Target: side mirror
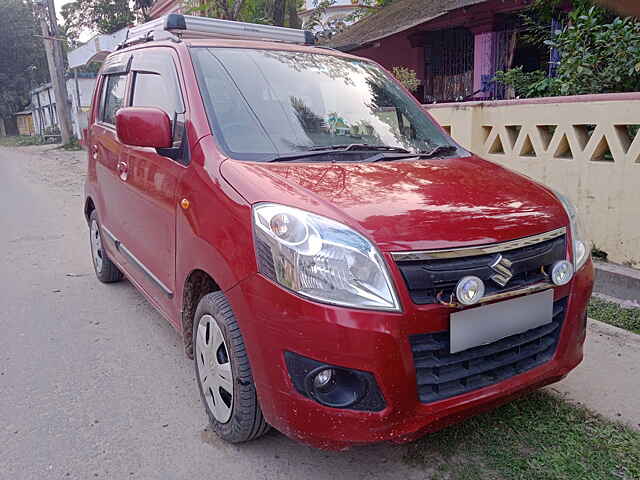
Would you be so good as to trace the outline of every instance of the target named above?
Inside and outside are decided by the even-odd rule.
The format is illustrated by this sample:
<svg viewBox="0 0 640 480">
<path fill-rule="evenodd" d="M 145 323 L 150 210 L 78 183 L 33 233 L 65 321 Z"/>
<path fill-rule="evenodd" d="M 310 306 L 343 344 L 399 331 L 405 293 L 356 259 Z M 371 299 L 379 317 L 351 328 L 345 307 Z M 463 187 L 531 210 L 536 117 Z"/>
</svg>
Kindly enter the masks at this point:
<svg viewBox="0 0 640 480">
<path fill-rule="evenodd" d="M 171 121 L 167 113 L 158 108 L 146 107 L 125 107 L 117 111 L 116 118 L 116 130 L 119 140 L 123 143 L 127 145 L 142 147 L 161 148 L 170 148 L 172 145 L 172 134 Z"/>
</svg>

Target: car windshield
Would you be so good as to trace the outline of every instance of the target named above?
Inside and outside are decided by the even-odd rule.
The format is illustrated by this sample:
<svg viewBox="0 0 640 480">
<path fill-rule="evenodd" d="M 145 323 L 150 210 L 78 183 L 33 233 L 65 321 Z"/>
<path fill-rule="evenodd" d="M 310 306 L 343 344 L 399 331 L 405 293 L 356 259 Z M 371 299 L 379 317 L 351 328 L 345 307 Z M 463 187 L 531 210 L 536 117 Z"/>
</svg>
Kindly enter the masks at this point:
<svg viewBox="0 0 640 480">
<path fill-rule="evenodd" d="M 192 48 L 199 84 L 213 132 L 228 155 L 238 159 L 271 161 L 305 152 L 327 149 L 333 152 L 324 159 L 335 159 L 335 152 L 350 145 L 349 151 L 392 147 L 414 153 L 442 151 L 442 156 L 465 155 L 386 73 L 372 63 L 325 54 L 237 48 Z M 317 153 L 313 160 L 324 160 Z"/>
</svg>

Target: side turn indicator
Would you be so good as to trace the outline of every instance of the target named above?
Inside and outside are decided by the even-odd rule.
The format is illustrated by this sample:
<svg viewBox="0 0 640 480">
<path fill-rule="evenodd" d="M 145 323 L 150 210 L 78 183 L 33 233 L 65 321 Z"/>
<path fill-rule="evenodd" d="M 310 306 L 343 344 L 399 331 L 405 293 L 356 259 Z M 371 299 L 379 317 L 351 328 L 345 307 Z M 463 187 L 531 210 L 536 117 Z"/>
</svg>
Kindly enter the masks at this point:
<svg viewBox="0 0 640 480">
<path fill-rule="evenodd" d="M 184 198 L 183 198 L 180 203 L 181 207 L 186 210 L 187 209 L 190 207 L 190 202 L 188 199 Z"/>
</svg>

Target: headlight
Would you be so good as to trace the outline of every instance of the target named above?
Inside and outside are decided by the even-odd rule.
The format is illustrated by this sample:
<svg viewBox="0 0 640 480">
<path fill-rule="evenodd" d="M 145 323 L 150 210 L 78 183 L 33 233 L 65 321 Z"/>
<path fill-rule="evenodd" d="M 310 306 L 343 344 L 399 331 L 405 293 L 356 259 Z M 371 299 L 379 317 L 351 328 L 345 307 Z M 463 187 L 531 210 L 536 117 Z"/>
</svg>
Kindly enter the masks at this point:
<svg viewBox="0 0 640 480">
<path fill-rule="evenodd" d="M 394 311 L 400 311 L 398 299 L 382 257 L 375 247 L 366 238 L 344 225 L 329 219 L 298 209 L 281 205 L 264 203 L 254 206 L 253 213 L 257 260 L 260 272 L 286 288 L 312 299 L 327 303 L 358 308 Z"/>
<path fill-rule="evenodd" d="M 568 198 L 558 192 L 554 192 L 563 205 L 570 219 L 571 234 L 573 241 L 573 250 L 574 270 L 577 272 L 584 264 L 589 257 L 590 251 L 582 223 L 578 217 L 576 209 Z"/>
</svg>

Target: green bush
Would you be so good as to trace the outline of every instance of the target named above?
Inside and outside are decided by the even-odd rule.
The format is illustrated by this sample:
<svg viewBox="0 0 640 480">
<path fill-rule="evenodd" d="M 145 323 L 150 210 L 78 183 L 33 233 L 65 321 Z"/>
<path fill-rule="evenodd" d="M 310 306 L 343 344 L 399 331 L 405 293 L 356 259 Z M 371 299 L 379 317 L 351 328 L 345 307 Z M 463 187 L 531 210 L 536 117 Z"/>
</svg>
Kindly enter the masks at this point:
<svg viewBox="0 0 640 480">
<path fill-rule="evenodd" d="M 540 71 L 524 73 L 521 66 L 505 72 L 497 72 L 496 81 L 513 87 L 516 95 L 525 98 L 530 97 L 640 91 L 640 24 L 636 19 L 616 17 L 612 19 L 608 13 L 597 7 L 576 9 L 568 14 L 566 27 L 559 33 L 544 43 L 558 50 L 561 56 L 556 78 L 546 78 L 546 72 Z"/>
<path fill-rule="evenodd" d="M 392 68 L 392 72 L 395 77 L 410 91 L 415 92 L 418 88 L 420 84 L 420 81 L 417 77 L 415 70 L 409 68 L 396 66 Z"/>
<path fill-rule="evenodd" d="M 0 137 L 0 146 L 12 147 L 19 146 L 24 146 L 39 145 L 43 143 L 41 137 L 35 136 L 6 136 L 4 137 Z"/>
<path fill-rule="evenodd" d="M 19 146 L 28 146 L 39 145 L 43 144 L 43 142 L 42 137 L 38 136 L 22 136 L 17 140 L 16 145 Z"/>
</svg>

